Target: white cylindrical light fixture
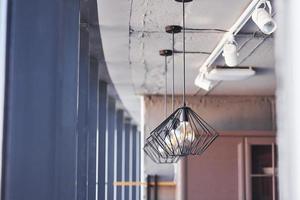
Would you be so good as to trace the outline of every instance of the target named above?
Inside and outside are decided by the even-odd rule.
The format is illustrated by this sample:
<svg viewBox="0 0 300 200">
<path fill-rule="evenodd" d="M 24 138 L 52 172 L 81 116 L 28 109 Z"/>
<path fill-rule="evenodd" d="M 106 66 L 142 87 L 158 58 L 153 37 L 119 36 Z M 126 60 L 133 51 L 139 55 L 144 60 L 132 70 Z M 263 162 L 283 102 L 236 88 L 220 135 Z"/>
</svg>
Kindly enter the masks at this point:
<svg viewBox="0 0 300 200">
<path fill-rule="evenodd" d="M 195 80 L 194 84 L 199 87 L 207 91 L 211 90 L 215 85 L 215 83 L 214 82 L 207 79 L 206 79 L 204 74 L 202 73 L 200 73 Z"/>
<path fill-rule="evenodd" d="M 238 59 L 237 46 L 233 35 L 230 35 L 230 36 L 227 43 L 224 45 L 223 50 L 223 54 L 222 54 L 225 60 L 226 65 L 232 67 L 237 66 L 238 64 Z"/>
<path fill-rule="evenodd" d="M 262 4 L 261 4 L 253 11 L 252 15 L 252 19 L 253 21 L 264 34 L 268 34 L 268 35 L 272 33 L 276 30 L 277 26 L 276 22 L 273 20 L 272 15 L 272 10 L 271 5 L 269 1 L 267 1 Z M 269 12 L 265 9 L 268 7 L 269 8 Z M 262 5 L 264 5 L 264 7 L 258 7 Z"/>
</svg>

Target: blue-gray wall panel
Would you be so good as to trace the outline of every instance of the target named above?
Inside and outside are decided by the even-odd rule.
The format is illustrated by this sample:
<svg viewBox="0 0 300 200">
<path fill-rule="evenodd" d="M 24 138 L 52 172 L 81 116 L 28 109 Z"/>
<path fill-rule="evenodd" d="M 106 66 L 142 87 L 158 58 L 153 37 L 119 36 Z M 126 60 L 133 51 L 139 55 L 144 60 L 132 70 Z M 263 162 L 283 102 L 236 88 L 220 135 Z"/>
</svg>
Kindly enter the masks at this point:
<svg viewBox="0 0 300 200">
<path fill-rule="evenodd" d="M 7 82 L 5 128 L 5 144 L 4 153 L 5 161 L 2 200 L 74 200 L 76 191 L 76 158 L 77 104 L 78 67 L 79 15 L 79 0 L 25 0 L 10 1 L 9 12 Z"/>
</svg>

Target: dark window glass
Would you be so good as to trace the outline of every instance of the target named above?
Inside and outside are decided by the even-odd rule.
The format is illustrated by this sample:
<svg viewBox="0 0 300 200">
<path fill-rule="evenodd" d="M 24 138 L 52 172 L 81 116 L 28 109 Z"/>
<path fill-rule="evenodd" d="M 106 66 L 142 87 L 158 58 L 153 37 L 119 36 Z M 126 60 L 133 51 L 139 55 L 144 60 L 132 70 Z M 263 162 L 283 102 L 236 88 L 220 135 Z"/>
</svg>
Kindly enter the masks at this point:
<svg viewBox="0 0 300 200">
<path fill-rule="evenodd" d="M 273 200 L 272 193 L 273 195 L 272 188 L 272 177 L 252 177 L 252 200 Z"/>
<path fill-rule="evenodd" d="M 252 147 L 251 145 L 252 159 L 252 174 L 273 174 L 272 161 L 272 145 L 253 145 Z"/>
</svg>

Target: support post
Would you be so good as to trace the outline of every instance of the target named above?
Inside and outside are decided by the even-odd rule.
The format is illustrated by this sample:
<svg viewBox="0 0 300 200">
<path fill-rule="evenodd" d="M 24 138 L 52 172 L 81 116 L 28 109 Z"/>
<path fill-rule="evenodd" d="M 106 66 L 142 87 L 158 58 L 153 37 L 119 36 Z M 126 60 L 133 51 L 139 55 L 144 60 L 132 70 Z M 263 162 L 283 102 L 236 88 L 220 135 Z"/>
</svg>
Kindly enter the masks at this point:
<svg viewBox="0 0 300 200">
<path fill-rule="evenodd" d="M 129 168 L 130 158 L 130 143 L 131 125 L 131 121 L 130 119 L 126 119 L 124 127 L 124 137 L 125 135 L 124 142 L 124 161 L 123 165 L 124 169 L 124 177 L 123 181 L 130 181 L 130 175 L 129 177 L 130 171 L 130 166 Z M 129 200 L 129 187 L 125 187 L 124 190 L 124 199 L 122 200 Z"/>
<path fill-rule="evenodd" d="M 99 106 L 98 111 L 99 109 L 98 120 L 98 171 L 98 200 L 104 200 L 105 198 L 105 171 L 106 173 L 105 166 L 106 166 L 105 161 L 105 156 L 106 152 L 105 151 L 107 124 L 107 83 L 100 81 L 99 84 Z"/>
<path fill-rule="evenodd" d="M 183 158 L 179 160 L 177 164 L 177 172 L 176 189 L 176 200 L 186 200 L 187 198 L 187 158 Z"/>
<path fill-rule="evenodd" d="M 124 112 L 123 110 L 119 110 L 117 111 L 116 122 L 116 152 L 115 156 L 116 164 L 116 181 L 122 181 L 123 159 L 123 151 L 124 129 Z M 122 198 L 123 185 L 122 187 L 116 187 L 115 185 L 115 191 L 114 200 L 121 200 Z"/>
<path fill-rule="evenodd" d="M 146 188 L 147 192 L 146 200 L 151 200 L 151 192 L 152 194 L 151 183 L 150 185 L 151 181 L 151 175 L 148 175 L 147 178 L 147 184 Z"/>
<path fill-rule="evenodd" d="M 154 200 L 158 200 L 158 175 L 154 175 Z"/>
<path fill-rule="evenodd" d="M 86 200 L 87 196 L 87 188 L 88 178 L 87 174 L 88 170 L 88 126 L 88 93 L 89 81 L 88 83 L 89 77 L 90 60 L 89 45 L 89 33 L 88 26 L 84 24 L 81 24 L 80 29 L 80 47 L 79 70 L 79 81 L 78 114 L 78 123 L 77 146 L 77 189 L 76 194 L 77 200 Z"/>
<path fill-rule="evenodd" d="M 108 118 L 107 137 L 107 148 L 106 146 L 107 152 L 107 173 L 106 171 L 107 178 L 106 197 L 107 200 L 113 200 L 114 192 L 114 188 L 113 184 L 114 180 L 114 164 L 115 166 L 114 159 L 115 147 L 114 143 L 115 139 L 115 132 L 116 112 L 116 102 L 114 98 L 110 97 L 109 96 L 108 105 Z"/>
<path fill-rule="evenodd" d="M 134 125 L 132 127 L 132 134 L 131 132 L 132 138 L 132 149 L 131 153 L 132 157 L 131 168 L 130 167 L 131 173 L 131 181 L 136 182 L 137 182 L 137 159 L 138 151 L 137 142 L 138 136 L 137 127 L 138 126 Z M 131 198 L 132 200 L 136 200 L 137 188 L 138 186 L 132 186 L 131 193 Z"/>
<path fill-rule="evenodd" d="M 97 60 L 93 59 L 91 59 L 90 64 L 89 80 L 88 99 L 89 97 L 88 106 L 88 200 L 95 200 L 96 196 L 96 190 L 97 182 L 96 177 L 97 171 L 96 173 L 97 167 L 96 169 L 97 161 L 97 130 L 98 124 L 97 126 L 98 120 L 98 107 L 100 104 L 98 105 L 98 91 L 99 93 L 98 84 L 98 64 Z"/>
<path fill-rule="evenodd" d="M 142 132 L 138 131 L 137 136 L 137 159 L 136 166 L 137 168 L 136 173 L 136 178 L 137 176 L 136 180 L 139 182 L 142 182 L 141 177 L 141 133 Z M 139 186 L 135 189 L 137 189 L 136 194 L 136 199 L 139 200 L 140 200 L 141 196 L 141 187 L 143 186 Z"/>
</svg>

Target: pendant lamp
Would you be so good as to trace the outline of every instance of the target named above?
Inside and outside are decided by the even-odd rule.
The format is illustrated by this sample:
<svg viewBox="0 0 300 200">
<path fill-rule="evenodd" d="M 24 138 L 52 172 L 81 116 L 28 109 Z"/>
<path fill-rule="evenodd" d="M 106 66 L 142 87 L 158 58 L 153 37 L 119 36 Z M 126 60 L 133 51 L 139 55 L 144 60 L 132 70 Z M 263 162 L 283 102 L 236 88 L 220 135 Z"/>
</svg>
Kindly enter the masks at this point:
<svg viewBox="0 0 300 200">
<path fill-rule="evenodd" d="M 183 42 L 183 106 L 177 109 L 155 129 L 149 134 L 153 137 L 152 145 L 156 147 L 157 151 L 163 155 L 171 157 L 179 157 L 191 155 L 199 155 L 203 153 L 218 136 L 218 133 L 206 122 L 196 113 L 189 107 L 186 106 L 185 92 L 185 79 L 186 63 L 185 36 L 185 3 L 192 1 L 190 0 L 174 0 L 182 3 L 182 10 L 183 26 L 182 25 Z"/>
<path fill-rule="evenodd" d="M 163 147 L 154 135 L 150 134 L 150 135 L 146 140 L 144 147 L 144 151 L 155 163 L 162 164 L 176 163 L 180 157 L 176 156 L 171 156 L 161 147 Z M 172 50 L 164 49 L 166 50 L 160 50 L 159 53 L 160 55 L 165 57 L 165 93 L 164 97 L 165 101 L 165 117 L 167 117 L 167 85 L 168 87 L 167 80 L 167 57 L 172 55 L 174 59 L 174 53 L 173 55 Z M 173 86 L 172 93 L 172 107 L 174 110 L 174 61 L 173 63 L 173 71 L 172 82 Z M 166 128 L 164 134 L 166 136 L 168 135 L 168 131 Z"/>
</svg>

